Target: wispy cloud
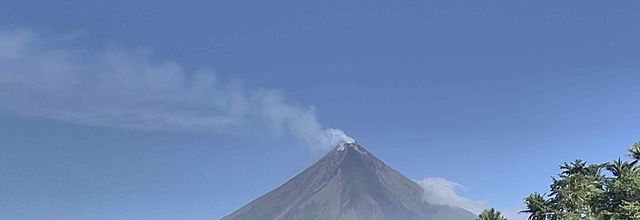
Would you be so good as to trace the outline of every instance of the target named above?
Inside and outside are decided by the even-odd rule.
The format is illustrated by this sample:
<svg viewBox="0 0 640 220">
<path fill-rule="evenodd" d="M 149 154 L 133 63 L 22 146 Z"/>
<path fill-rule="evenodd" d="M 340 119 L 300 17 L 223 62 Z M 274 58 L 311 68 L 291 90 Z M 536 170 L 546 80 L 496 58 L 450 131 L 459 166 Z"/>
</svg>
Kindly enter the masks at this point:
<svg viewBox="0 0 640 220">
<path fill-rule="evenodd" d="M 292 136 L 306 145 L 323 150 L 349 138 L 341 130 L 324 128 L 318 120 L 314 108 L 292 104 L 278 90 L 249 88 L 236 80 L 224 80 L 206 68 L 190 71 L 175 61 L 156 59 L 148 50 L 113 46 L 92 46 L 76 36 L 53 36 L 27 30 L 0 30 L 0 108 L 25 115 L 42 117 L 76 123 L 131 129 L 237 133 L 265 132 L 283 136 Z"/>
<path fill-rule="evenodd" d="M 416 182 L 424 189 L 423 199 L 428 202 L 434 204 L 444 205 L 463 208 L 476 214 L 478 214 L 485 209 L 493 207 L 491 205 L 483 201 L 479 201 L 463 197 L 456 192 L 459 190 L 465 190 L 464 186 L 458 183 L 450 181 L 440 177 L 428 177 Z M 498 209 L 508 220 L 526 220 L 527 216 L 523 214 L 519 213 L 520 209 L 494 207 Z"/>
<path fill-rule="evenodd" d="M 473 200 L 459 196 L 456 190 L 464 189 L 464 186 L 454 182 L 445 179 L 440 177 L 428 177 L 421 180 L 417 181 L 419 185 L 423 188 L 424 192 L 424 199 L 428 202 L 434 204 L 451 206 L 458 207 L 468 210 L 474 213 L 479 213 L 486 208 L 490 206 L 480 201 Z"/>
</svg>

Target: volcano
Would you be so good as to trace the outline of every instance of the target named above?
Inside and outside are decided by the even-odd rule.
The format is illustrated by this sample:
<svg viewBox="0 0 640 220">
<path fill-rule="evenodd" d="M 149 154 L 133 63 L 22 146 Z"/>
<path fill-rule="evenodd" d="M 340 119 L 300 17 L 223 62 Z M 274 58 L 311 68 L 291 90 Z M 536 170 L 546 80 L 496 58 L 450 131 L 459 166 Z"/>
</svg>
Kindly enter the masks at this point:
<svg viewBox="0 0 640 220">
<path fill-rule="evenodd" d="M 341 143 L 314 164 L 284 184 L 272 191 L 254 200 L 227 216 L 221 220 L 395 220 L 473 220 L 476 216 L 471 212 L 461 208 L 427 203 L 423 198 L 423 190 L 418 184 L 387 165 L 370 153 L 362 145 L 355 143 Z"/>
</svg>

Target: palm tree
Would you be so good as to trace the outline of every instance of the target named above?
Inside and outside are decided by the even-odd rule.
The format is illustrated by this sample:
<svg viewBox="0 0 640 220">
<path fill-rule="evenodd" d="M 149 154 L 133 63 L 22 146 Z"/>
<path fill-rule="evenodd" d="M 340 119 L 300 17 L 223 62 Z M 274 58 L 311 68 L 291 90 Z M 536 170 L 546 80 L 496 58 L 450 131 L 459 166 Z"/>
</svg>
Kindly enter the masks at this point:
<svg viewBox="0 0 640 220">
<path fill-rule="evenodd" d="M 566 161 L 564 164 L 560 166 L 561 170 L 561 177 L 566 177 L 577 174 L 581 174 L 586 175 L 588 172 L 586 162 L 580 159 L 576 159 L 576 160 L 570 163 L 566 163 Z"/>
<path fill-rule="evenodd" d="M 504 217 L 503 217 L 501 213 L 493 208 L 489 209 L 485 209 L 481 214 L 480 213 L 477 220 L 508 220 Z"/>
<path fill-rule="evenodd" d="M 630 155 L 633 161 L 629 164 L 632 166 L 635 166 L 640 160 L 640 142 L 635 142 L 629 150 Z"/>
<path fill-rule="evenodd" d="M 608 170 L 616 177 L 620 177 L 629 174 L 631 171 L 632 166 L 627 162 L 622 161 L 620 158 L 619 159 L 613 162 L 614 163 L 607 164 L 607 170 Z"/>
<path fill-rule="evenodd" d="M 525 199 L 525 204 L 526 202 L 527 209 L 520 212 L 521 213 L 529 213 L 529 215 L 528 219 L 531 220 L 545 220 L 546 218 L 550 213 L 550 209 L 548 203 L 545 199 L 544 196 L 538 193 L 534 193 Z"/>
</svg>

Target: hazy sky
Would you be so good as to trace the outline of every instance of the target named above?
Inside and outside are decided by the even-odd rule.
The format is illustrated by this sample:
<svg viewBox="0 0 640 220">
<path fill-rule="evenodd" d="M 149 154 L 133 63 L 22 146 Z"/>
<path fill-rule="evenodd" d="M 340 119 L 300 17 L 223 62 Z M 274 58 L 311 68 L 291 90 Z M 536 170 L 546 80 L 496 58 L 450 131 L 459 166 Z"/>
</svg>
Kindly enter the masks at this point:
<svg viewBox="0 0 640 220">
<path fill-rule="evenodd" d="M 534 191 L 545 192 L 559 164 L 579 157 L 592 162 L 604 162 L 624 155 L 629 144 L 640 140 L 640 4 L 636 1 L 388 1 L 324 1 L 317 3 L 294 1 L 234 1 L 229 3 L 205 1 L 34 1 L 3 1 L 0 14 L 0 219 L 217 219 L 281 184 L 317 160 L 332 137 L 341 137 L 335 128 L 343 130 L 386 163 L 426 186 L 441 187 L 444 197 L 471 206 L 492 206 L 513 214 L 522 207 L 524 197 Z"/>
</svg>

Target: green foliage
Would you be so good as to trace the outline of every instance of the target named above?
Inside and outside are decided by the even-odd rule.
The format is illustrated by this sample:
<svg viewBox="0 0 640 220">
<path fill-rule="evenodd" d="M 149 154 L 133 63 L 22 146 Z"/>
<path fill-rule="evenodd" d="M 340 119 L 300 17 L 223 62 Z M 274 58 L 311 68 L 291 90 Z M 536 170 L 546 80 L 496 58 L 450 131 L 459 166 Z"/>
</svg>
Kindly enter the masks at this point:
<svg viewBox="0 0 640 220">
<path fill-rule="evenodd" d="M 480 213 L 477 220 L 508 220 L 504 217 L 503 217 L 501 213 L 493 208 L 489 209 L 485 209 L 481 214 Z"/>
<path fill-rule="evenodd" d="M 631 163 L 632 166 L 636 165 L 640 160 L 640 142 L 635 142 L 629 150 L 630 156 L 633 160 Z"/>
<path fill-rule="evenodd" d="M 525 203 L 528 209 L 521 212 L 526 213 L 530 214 L 529 220 L 544 220 L 548 218 L 553 211 L 551 209 L 551 205 L 549 201 L 545 200 L 544 196 L 538 193 L 534 193 L 525 199 Z"/>
<path fill-rule="evenodd" d="M 621 207 L 620 216 L 621 218 L 626 219 L 640 219 L 640 202 L 638 201 L 628 202 L 630 201 L 624 201 Z"/>
<path fill-rule="evenodd" d="M 600 164 L 589 164 L 579 159 L 570 163 L 565 163 L 560 166 L 561 172 L 554 178 L 548 195 L 542 195 L 538 193 L 534 193 L 524 199 L 527 209 L 522 213 L 528 213 L 530 220 L 582 219 L 605 220 L 616 220 L 621 219 L 640 220 L 640 168 L 638 167 L 640 159 L 640 142 L 634 144 L 630 149 L 631 162 L 625 162 L 619 159 L 610 163 Z"/>
</svg>

